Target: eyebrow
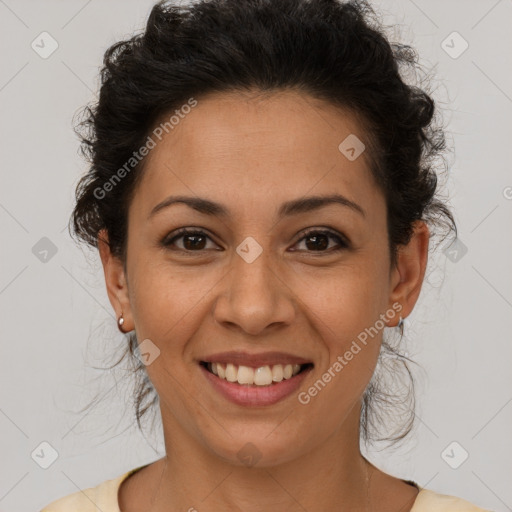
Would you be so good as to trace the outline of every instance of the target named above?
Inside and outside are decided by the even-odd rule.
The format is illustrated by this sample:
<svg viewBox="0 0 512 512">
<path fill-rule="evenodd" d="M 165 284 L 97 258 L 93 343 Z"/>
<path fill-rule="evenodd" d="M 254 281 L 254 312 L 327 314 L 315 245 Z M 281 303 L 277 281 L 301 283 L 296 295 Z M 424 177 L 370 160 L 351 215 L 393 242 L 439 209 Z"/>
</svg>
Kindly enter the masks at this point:
<svg viewBox="0 0 512 512">
<path fill-rule="evenodd" d="M 310 212 L 327 206 L 333 204 L 338 204 L 349 208 L 365 217 L 366 213 L 360 205 L 339 194 L 330 194 L 332 195 L 312 196 L 289 201 L 282 204 L 278 212 L 278 218 Z M 220 204 L 207 199 L 195 197 L 183 196 L 170 196 L 155 206 L 151 211 L 147 219 L 149 219 L 162 210 L 174 204 L 185 204 L 200 213 L 213 216 L 226 217 L 230 216 L 231 214 L 228 208 Z"/>
</svg>

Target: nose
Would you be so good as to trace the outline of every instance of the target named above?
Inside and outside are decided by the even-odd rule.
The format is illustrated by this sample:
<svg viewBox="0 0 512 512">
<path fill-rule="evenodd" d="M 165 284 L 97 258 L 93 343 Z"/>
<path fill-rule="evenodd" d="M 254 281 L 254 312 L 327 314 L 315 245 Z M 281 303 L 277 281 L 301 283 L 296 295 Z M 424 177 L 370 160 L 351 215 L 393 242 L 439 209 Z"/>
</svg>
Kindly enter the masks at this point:
<svg viewBox="0 0 512 512">
<path fill-rule="evenodd" d="M 222 282 L 219 296 L 215 304 L 214 316 L 216 321 L 226 327 L 239 329 L 250 335 L 261 335 L 270 330 L 291 325 L 295 316 L 295 304 L 294 295 L 284 276 L 279 272 L 278 265 L 272 264 L 270 252 L 265 249 L 255 260 L 249 263 L 237 253 L 233 254 L 230 270 L 225 276 Z"/>
</svg>

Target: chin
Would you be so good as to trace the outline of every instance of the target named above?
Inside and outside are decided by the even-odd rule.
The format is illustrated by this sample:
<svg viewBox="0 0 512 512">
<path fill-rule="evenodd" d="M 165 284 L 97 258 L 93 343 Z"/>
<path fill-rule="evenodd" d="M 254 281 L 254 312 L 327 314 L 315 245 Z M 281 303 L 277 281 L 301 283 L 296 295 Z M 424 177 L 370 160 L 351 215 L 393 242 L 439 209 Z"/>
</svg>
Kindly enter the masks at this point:
<svg viewBox="0 0 512 512">
<path fill-rule="evenodd" d="M 240 432 L 211 443 L 210 448 L 215 455 L 231 465 L 261 468 L 271 467 L 290 462 L 298 458 L 307 450 L 303 437 L 296 439 L 285 433 L 271 433 L 275 426 L 264 425 L 267 428 L 247 428 L 247 423 L 244 428 L 242 427 Z"/>
</svg>

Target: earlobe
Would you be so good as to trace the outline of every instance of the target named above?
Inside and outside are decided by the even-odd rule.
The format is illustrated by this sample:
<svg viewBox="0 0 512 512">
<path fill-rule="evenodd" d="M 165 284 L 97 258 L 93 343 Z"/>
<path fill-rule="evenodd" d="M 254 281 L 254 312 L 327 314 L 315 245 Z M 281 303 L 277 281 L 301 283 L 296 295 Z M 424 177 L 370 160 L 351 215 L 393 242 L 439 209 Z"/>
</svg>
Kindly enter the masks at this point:
<svg viewBox="0 0 512 512">
<path fill-rule="evenodd" d="M 414 230 L 409 243 L 398 248 L 397 261 L 396 265 L 392 272 L 391 293 L 389 307 L 396 303 L 402 304 L 401 316 L 405 319 L 412 312 L 420 293 L 428 260 L 428 250 L 430 234 L 427 224 L 423 221 L 416 221 L 414 225 Z"/>
</svg>

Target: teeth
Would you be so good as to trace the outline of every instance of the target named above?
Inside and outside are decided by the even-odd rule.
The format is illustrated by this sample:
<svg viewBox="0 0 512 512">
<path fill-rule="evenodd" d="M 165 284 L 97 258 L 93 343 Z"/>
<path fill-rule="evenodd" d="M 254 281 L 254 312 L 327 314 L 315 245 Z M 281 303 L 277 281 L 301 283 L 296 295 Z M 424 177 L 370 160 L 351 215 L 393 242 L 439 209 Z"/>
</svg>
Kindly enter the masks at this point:
<svg viewBox="0 0 512 512">
<path fill-rule="evenodd" d="M 267 386 L 273 383 L 273 376 L 272 371 L 269 366 L 263 366 L 265 367 L 258 367 L 254 372 L 253 384 L 261 386 Z"/>
<path fill-rule="evenodd" d="M 269 366 L 264 366 L 254 369 L 254 368 L 241 365 L 237 366 L 230 363 L 226 364 L 216 363 L 208 363 L 208 369 L 220 378 L 231 382 L 235 382 L 248 385 L 265 386 L 280 382 L 284 379 L 289 379 L 299 373 L 302 365 L 296 364 L 277 365 Z"/>
<path fill-rule="evenodd" d="M 253 368 L 244 366 L 239 366 L 238 370 L 237 379 L 237 380 L 239 384 L 253 384 L 254 382 L 254 372 Z"/>
<path fill-rule="evenodd" d="M 225 377 L 229 382 L 235 382 L 237 379 L 238 369 L 232 364 L 227 364 L 226 368 Z M 218 365 L 220 365 L 219 362 Z"/>
<path fill-rule="evenodd" d="M 284 379 L 283 366 L 281 365 L 274 365 L 272 368 L 272 380 L 275 382 L 280 382 Z"/>
</svg>

